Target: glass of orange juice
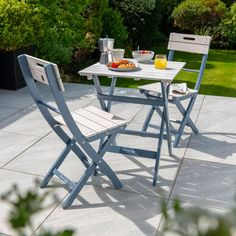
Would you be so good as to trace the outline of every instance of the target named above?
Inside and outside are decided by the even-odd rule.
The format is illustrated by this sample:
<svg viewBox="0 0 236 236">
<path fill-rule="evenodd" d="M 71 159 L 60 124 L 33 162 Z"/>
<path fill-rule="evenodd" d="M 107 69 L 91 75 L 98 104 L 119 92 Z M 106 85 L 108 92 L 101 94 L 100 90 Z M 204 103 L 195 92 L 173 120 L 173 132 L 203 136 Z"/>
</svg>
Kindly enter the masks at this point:
<svg viewBox="0 0 236 236">
<path fill-rule="evenodd" d="M 167 63 L 167 59 L 166 55 L 162 54 L 159 54 L 155 55 L 155 57 L 154 64 L 156 69 L 166 69 Z"/>
</svg>

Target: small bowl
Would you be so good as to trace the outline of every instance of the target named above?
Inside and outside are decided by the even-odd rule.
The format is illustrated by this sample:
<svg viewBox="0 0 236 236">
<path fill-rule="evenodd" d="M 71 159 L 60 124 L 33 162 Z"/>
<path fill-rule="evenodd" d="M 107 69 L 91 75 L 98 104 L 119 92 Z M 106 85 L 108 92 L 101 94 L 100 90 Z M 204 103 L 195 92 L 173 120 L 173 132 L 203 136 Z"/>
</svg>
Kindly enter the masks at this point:
<svg viewBox="0 0 236 236">
<path fill-rule="evenodd" d="M 139 50 L 137 51 L 132 51 L 132 55 L 135 60 L 137 60 L 137 62 L 139 62 L 148 61 L 152 59 L 154 55 L 154 52 L 153 51 L 143 50 Z"/>
</svg>

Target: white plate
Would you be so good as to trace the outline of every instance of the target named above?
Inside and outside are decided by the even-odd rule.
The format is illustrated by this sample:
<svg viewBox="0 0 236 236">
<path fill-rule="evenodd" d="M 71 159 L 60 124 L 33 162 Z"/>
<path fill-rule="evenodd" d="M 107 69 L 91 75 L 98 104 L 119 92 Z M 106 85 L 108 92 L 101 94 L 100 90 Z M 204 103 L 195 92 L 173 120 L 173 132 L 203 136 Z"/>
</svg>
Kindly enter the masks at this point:
<svg viewBox="0 0 236 236">
<path fill-rule="evenodd" d="M 120 72 L 125 72 L 134 71 L 141 70 L 141 68 L 139 67 L 125 68 L 116 68 L 108 67 L 109 70 Z"/>
</svg>

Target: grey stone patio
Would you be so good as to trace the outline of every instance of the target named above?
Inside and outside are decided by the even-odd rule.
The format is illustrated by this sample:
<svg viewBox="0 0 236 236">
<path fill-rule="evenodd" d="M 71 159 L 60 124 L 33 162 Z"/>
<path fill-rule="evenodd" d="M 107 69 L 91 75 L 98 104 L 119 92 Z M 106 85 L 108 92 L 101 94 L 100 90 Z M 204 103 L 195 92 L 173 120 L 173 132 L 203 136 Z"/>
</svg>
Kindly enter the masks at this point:
<svg viewBox="0 0 236 236">
<path fill-rule="evenodd" d="M 151 235 L 157 235 L 162 219 L 160 203 L 161 197 L 170 203 L 178 195 L 183 203 L 192 204 L 214 210 L 225 210 L 232 204 L 236 186 L 236 98 L 231 98 L 199 95 L 193 111 L 192 116 L 201 132 L 197 135 L 191 134 L 190 129 L 186 128 L 179 147 L 174 150 L 175 157 L 168 156 L 167 143 L 163 144 L 158 183 L 157 187 L 152 187 L 152 175 L 154 164 L 153 160 L 109 153 L 104 156 L 106 160 L 116 172 L 124 186 L 121 190 L 115 190 L 107 178 L 100 174 L 89 181 L 70 209 L 63 210 L 60 204 L 56 204 L 40 213 L 34 220 L 35 235 L 42 228 L 57 230 L 65 228 L 75 229 L 77 235 Z M 9 190 L 13 183 L 17 183 L 22 191 L 32 187 L 35 179 L 41 180 L 64 146 L 62 142 L 57 138 L 43 119 L 36 107 L 26 88 L 15 91 L 0 90 L 0 172 L 1 194 Z M 89 105 L 99 106 L 93 85 L 66 84 L 65 96 L 71 110 L 74 110 Z M 148 108 L 142 105 L 137 105 L 114 103 L 112 107 L 112 112 L 130 121 L 129 126 L 140 130 Z M 157 139 L 145 138 L 121 135 L 116 139 L 119 144 L 152 150 L 156 149 Z M 62 171 L 72 179 L 77 180 L 82 172 L 83 167 L 77 158 L 71 153 L 62 167 Z M 10 207 L 5 203 L 0 202 L 0 234 L 14 235 L 7 222 L 7 215 Z M 68 193 L 59 183 L 51 183 L 52 188 L 62 201 Z M 137 90 L 118 88 L 117 93 L 135 96 L 141 96 Z M 158 117 L 154 116 L 150 130 L 156 133 L 161 120 Z M 45 99 L 52 102 L 48 88 L 41 86 Z M 177 118 L 181 116 L 174 107 L 170 106 L 171 117 Z M 39 192 L 48 191 L 43 189 Z"/>
</svg>

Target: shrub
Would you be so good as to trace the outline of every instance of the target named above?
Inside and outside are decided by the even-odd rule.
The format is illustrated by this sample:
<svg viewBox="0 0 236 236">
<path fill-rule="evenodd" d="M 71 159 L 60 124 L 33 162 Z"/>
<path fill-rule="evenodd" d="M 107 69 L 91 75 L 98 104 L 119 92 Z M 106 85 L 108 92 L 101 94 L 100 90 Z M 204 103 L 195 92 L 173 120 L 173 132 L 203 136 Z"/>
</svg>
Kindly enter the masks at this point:
<svg viewBox="0 0 236 236">
<path fill-rule="evenodd" d="M 13 185 L 9 191 L 4 194 L 0 196 L 0 200 L 7 203 L 11 206 L 8 216 L 8 221 L 11 228 L 15 231 L 15 235 L 19 236 L 30 235 L 35 235 L 33 224 L 34 217 L 38 216 L 40 212 L 53 206 L 59 202 L 57 196 L 53 196 L 52 195 L 51 191 L 48 191 L 43 194 L 39 194 L 39 180 L 35 180 L 35 186 L 31 189 L 27 190 L 26 192 L 22 193 L 17 185 Z M 74 231 L 70 229 L 66 229 L 61 231 L 54 232 L 40 228 L 37 232 L 37 236 L 72 236 L 74 233 Z M 51 199 L 53 197 L 53 201 L 49 203 L 47 199 L 50 196 Z"/>
<path fill-rule="evenodd" d="M 0 0 L 0 43 L 0 50 L 7 51 L 13 51 L 22 48 L 34 45 L 38 37 L 38 30 L 41 26 L 40 18 L 38 13 L 38 9 L 31 8 L 31 7 L 26 1 L 22 0 L 23 1 L 15 0 Z"/>
<path fill-rule="evenodd" d="M 174 24 L 183 30 L 186 30 L 195 34 L 211 34 L 212 28 L 219 24 L 221 20 L 225 15 L 226 9 L 225 4 L 219 0 L 186 0 L 179 5 L 173 10 L 172 16 L 174 19 Z"/>
<path fill-rule="evenodd" d="M 162 233 L 161 235 L 165 236 L 169 235 L 182 236 L 234 236 L 236 231 L 236 224 L 235 226 L 236 218 L 236 209 L 234 205 L 227 213 L 223 214 L 212 213 L 205 209 L 195 206 L 187 207 L 183 207 L 177 199 L 173 203 L 172 211 L 168 211 L 167 205 L 164 202 L 162 206 L 162 210 L 164 217 L 164 223 L 162 229 Z"/>
<path fill-rule="evenodd" d="M 229 48 L 236 48 L 236 1 L 230 8 L 230 10 L 220 25 L 220 26 L 218 31 L 223 35 L 225 43 L 226 41 Z"/>
<path fill-rule="evenodd" d="M 111 8 L 107 8 L 104 12 L 102 20 L 103 24 L 103 26 L 101 36 L 104 37 L 107 35 L 108 36 L 115 39 L 115 43 L 116 47 L 124 47 L 125 41 L 126 41 L 128 37 L 128 33 L 126 28 L 123 23 L 123 19 L 118 11 Z"/>
<path fill-rule="evenodd" d="M 72 2 L 68 1 L 54 0 L 31 0 L 32 7 L 38 8 L 39 9 L 42 21 L 42 26 L 40 30 L 40 35 L 36 43 L 37 54 L 38 56 L 50 61 L 54 61 L 55 63 L 62 64 L 70 63 L 72 59 L 73 52 L 75 47 L 87 47 L 87 44 L 85 40 L 85 21 L 82 15 L 85 9 L 86 4 L 81 4 L 79 0 L 75 0 Z"/>
<path fill-rule="evenodd" d="M 99 0 L 101 1 L 94 0 L 90 0 L 90 3 L 87 8 L 84 14 L 84 16 L 86 20 L 85 25 L 87 34 L 86 35 L 87 40 L 90 42 L 90 48 L 93 49 L 94 49 L 102 30 L 102 19 L 104 12 L 108 5 L 108 0 Z"/>
</svg>

